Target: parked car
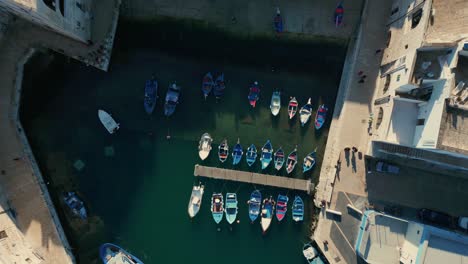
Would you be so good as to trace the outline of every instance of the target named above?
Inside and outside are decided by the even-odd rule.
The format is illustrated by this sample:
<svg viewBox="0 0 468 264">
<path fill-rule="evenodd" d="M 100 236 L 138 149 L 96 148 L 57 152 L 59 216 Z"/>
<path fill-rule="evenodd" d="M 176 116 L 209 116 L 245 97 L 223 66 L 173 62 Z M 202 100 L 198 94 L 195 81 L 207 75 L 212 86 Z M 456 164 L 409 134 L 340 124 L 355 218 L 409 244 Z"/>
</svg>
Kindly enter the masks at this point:
<svg viewBox="0 0 468 264">
<path fill-rule="evenodd" d="M 399 168 L 398 166 L 381 161 L 378 161 L 376 165 L 376 170 L 379 172 L 387 172 L 389 173 L 398 174 L 400 169 Z"/>
<path fill-rule="evenodd" d="M 419 210 L 418 215 L 421 221 L 424 222 L 428 222 L 436 224 L 442 226 L 450 228 L 454 227 L 455 219 L 455 218 L 445 213 L 440 212 L 424 208 Z"/>
<path fill-rule="evenodd" d="M 468 217 L 459 217 L 458 220 L 458 225 L 462 230 L 467 231 L 468 231 Z"/>
</svg>

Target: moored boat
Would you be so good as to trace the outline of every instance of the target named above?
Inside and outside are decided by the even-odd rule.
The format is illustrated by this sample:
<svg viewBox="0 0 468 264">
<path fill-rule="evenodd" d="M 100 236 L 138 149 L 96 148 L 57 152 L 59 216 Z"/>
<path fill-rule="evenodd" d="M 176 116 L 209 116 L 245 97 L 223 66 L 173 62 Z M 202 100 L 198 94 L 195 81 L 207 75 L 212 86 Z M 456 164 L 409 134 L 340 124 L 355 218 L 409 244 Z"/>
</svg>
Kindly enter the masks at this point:
<svg viewBox="0 0 468 264">
<path fill-rule="evenodd" d="M 262 200 L 261 194 L 259 190 L 254 190 L 251 194 L 248 202 L 249 208 L 249 217 L 252 223 L 257 219 L 260 213 L 261 206 Z"/>
<path fill-rule="evenodd" d="M 211 208 L 212 216 L 215 222 L 218 224 L 220 223 L 223 217 L 224 213 L 224 206 L 223 197 L 222 193 L 213 193 L 211 201 Z"/>
<path fill-rule="evenodd" d="M 295 196 L 295 198 L 292 207 L 292 217 L 295 222 L 303 221 L 304 217 L 304 204 L 302 198 L 299 196 Z"/>
<path fill-rule="evenodd" d="M 316 150 L 315 150 L 305 156 L 303 163 L 303 171 L 304 173 L 312 169 L 316 162 Z"/>
<path fill-rule="evenodd" d="M 323 125 L 325 123 L 327 111 L 328 111 L 328 107 L 327 109 L 323 103 L 322 105 L 320 105 L 317 111 L 317 113 L 315 119 L 315 126 L 316 130 L 319 130 Z"/>
<path fill-rule="evenodd" d="M 254 144 L 251 144 L 247 150 L 246 155 L 246 160 L 248 165 L 250 166 L 254 163 L 255 163 L 257 156 L 257 150 Z"/>
<path fill-rule="evenodd" d="M 79 217 L 82 219 L 86 219 L 87 217 L 87 212 L 83 202 L 77 195 L 75 192 L 65 192 L 63 196 L 64 201 L 71 210 L 74 215 Z"/>
<path fill-rule="evenodd" d="M 109 243 L 104 243 L 106 244 L 101 245 L 99 249 L 99 254 L 101 259 L 104 264 L 143 264 L 143 262 L 136 257 L 117 245 Z"/>
<path fill-rule="evenodd" d="M 274 24 L 275 32 L 278 33 L 282 33 L 283 31 L 283 20 L 281 16 L 280 10 L 278 7 L 276 10 L 276 14 L 274 18 Z"/>
<path fill-rule="evenodd" d="M 265 198 L 263 201 L 261 215 L 261 225 L 263 233 L 265 233 L 268 229 L 271 223 L 273 217 L 275 205 L 275 202 L 271 195 L 269 198 Z"/>
<path fill-rule="evenodd" d="M 219 159 L 221 162 L 225 162 L 227 160 L 229 153 L 229 148 L 228 144 L 227 139 L 224 139 L 221 143 L 218 148 L 218 155 Z"/>
<path fill-rule="evenodd" d="M 225 89 L 224 73 L 220 73 L 216 78 L 214 86 L 214 88 L 213 92 L 217 100 L 218 100 L 223 96 Z"/>
<path fill-rule="evenodd" d="M 308 264 L 323 264 L 325 263 L 317 250 L 311 243 L 306 243 L 308 244 L 304 244 L 303 249 L 303 254 Z"/>
<path fill-rule="evenodd" d="M 272 96 L 270 105 L 271 113 L 274 115 L 272 116 L 276 116 L 279 114 L 281 105 L 281 98 L 280 93 L 279 91 L 275 91 Z"/>
<path fill-rule="evenodd" d="M 311 98 L 309 98 L 306 105 L 305 105 L 301 108 L 299 112 L 301 125 L 303 126 L 307 123 L 310 118 L 312 111 Z"/>
<path fill-rule="evenodd" d="M 170 85 L 166 94 L 165 101 L 164 110 L 164 114 L 167 116 L 171 116 L 175 111 L 176 107 L 179 102 L 179 99 L 181 91 L 181 87 L 176 85 L 176 83 L 174 83 Z"/>
<path fill-rule="evenodd" d="M 98 112 L 98 116 L 101 122 L 108 132 L 111 134 L 115 133 L 120 127 L 120 124 L 115 121 L 110 114 L 103 110 L 99 109 Z"/>
<path fill-rule="evenodd" d="M 156 105 L 158 83 L 153 76 L 152 79 L 146 81 L 145 86 L 144 107 L 147 114 L 151 114 L 153 112 Z"/>
<path fill-rule="evenodd" d="M 212 149 L 211 144 L 213 140 L 209 133 L 204 133 L 201 137 L 199 144 L 198 151 L 199 149 L 199 157 L 202 159 L 200 160 L 204 160 L 208 157 L 211 150 Z"/>
<path fill-rule="evenodd" d="M 209 73 L 206 73 L 202 80 L 202 91 L 205 99 L 206 101 L 206 99 L 211 91 L 212 91 L 214 84 L 213 77 L 211 73 L 212 72 L 207 72 Z"/>
<path fill-rule="evenodd" d="M 297 163 L 297 145 L 296 147 L 288 156 L 286 164 L 286 170 L 288 174 L 292 172 L 293 171 Z"/>
<path fill-rule="evenodd" d="M 343 21 L 344 11 L 343 4 L 341 1 L 336 8 L 335 10 L 334 17 L 335 26 L 338 27 L 338 26 L 342 25 Z"/>
<path fill-rule="evenodd" d="M 192 218 L 196 216 L 196 215 L 199 211 L 201 206 L 203 194 L 204 192 L 204 186 L 200 183 L 199 185 L 195 185 L 193 186 L 191 195 L 188 206 L 188 213 L 191 219 Z"/>
<path fill-rule="evenodd" d="M 298 107 L 298 102 L 296 98 L 294 97 L 292 97 L 289 102 L 288 105 L 288 113 L 289 119 L 291 119 L 296 115 Z"/>
<path fill-rule="evenodd" d="M 232 153 L 233 161 L 233 165 L 237 165 L 240 161 L 243 155 L 242 145 L 241 147 L 240 142 L 240 140 L 238 139 L 237 143 L 234 147 Z"/>
<path fill-rule="evenodd" d="M 284 152 L 281 147 L 275 152 L 274 157 L 274 161 L 275 169 L 279 171 L 282 167 L 285 161 L 285 157 Z"/>
<path fill-rule="evenodd" d="M 225 211 L 226 217 L 227 222 L 230 224 L 234 223 L 234 222 L 236 218 L 238 209 L 237 205 L 238 205 L 237 197 L 236 193 L 227 193 L 226 196 L 226 207 Z"/>
<path fill-rule="evenodd" d="M 254 109 L 259 98 L 260 90 L 259 85 L 257 81 L 255 81 L 250 88 L 249 94 L 248 97 L 249 103 Z"/>
<path fill-rule="evenodd" d="M 273 148 L 271 143 L 270 140 L 267 140 L 267 141 L 263 147 L 262 146 L 262 151 L 260 159 L 262 167 L 262 169 L 265 169 L 270 163 L 273 157 Z"/>
<path fill-rule="evenodd" d="M 276 217 L 278 221 L 282 221 L 285 216 L 287 212 L 287 206 L 289 198 L 285 195 L 283 195 L 279 194 L 277 199 L 276 208 Z"/>
</svg>

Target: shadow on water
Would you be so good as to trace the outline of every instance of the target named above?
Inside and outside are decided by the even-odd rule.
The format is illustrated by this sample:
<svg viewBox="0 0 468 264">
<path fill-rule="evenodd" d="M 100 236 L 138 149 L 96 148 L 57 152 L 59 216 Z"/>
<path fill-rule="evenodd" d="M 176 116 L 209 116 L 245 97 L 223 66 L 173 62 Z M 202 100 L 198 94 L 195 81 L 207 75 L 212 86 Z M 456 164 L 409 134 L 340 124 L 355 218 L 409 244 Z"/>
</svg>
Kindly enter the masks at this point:
<svg viewBox="0 0 468 264">
<path fill-rule="evenodd" d="M 301 166 L 304 155 L 319 145 L 318 155 L 320 159 L 325 145 L 326 134 L 312 136 L 314 128 L 301 128 L 298 115 L 289 121 L 287 113 L 288 96 L 296 96 L 301 104 L 310 96 L 316 102 L 323 101 L 332 107 L 335 98 L 346 47 L 327 42 L 313 42 L 297 39 L 271 39 L 255 36 L 234 36 L 210 28 L 203 24 L 164 20 L 146 24 L 121 20 L 119 24 L 110 72 L 104 73 L 53 54 L 46 67 L 26 67 L 22 99 L 21 119 L 45 178 L 51 182 L 50 192 L 55 204 L 62 206 L 59 195 L 63 190 L 78 189 L 89 208 L 91 219 L 86 224 L 78 224 L 67 215 L 64 207 L 57 210 L 80 263 L 97 263 L 96 250 L 102 242 L 116 242 L 129 249 L 148 263 L 184 263 L 184 258 L 173 260 L 179 252 L 181 240 L 192 246 L 185 249 L 188 255 L 199 255 L 200 261 L 209 264 L 215 263 L 233 248 L 246 253 L 233 256 L 226 264 L 241 262 L 248 255 L 252 262 L 279 263 L 301 261 L 300 250 L 296 248 L 295 241 L 308 235 L 309 224 L 295 225 L 290 218 L 278 225 L 274 222 L 265 237 L 261 235 L 258 221 L 252 226 L 248 221 L 246 199 L 254 188 L 260 188 L 264 197 L 271 195 L 276 199 L 279 190 L 274 188 L 200 178 L 206 185 L 204 201 L 200 213 L 193 223 L 189 221 L 186 212 L 193 180 L 193 165 L 197 163 L 211 166 L 300 178 L 318 179 L 320 160 L 311 174 L 303 175 Z M 245 153 L 248 146 L 254 142 L 259 151 L 267 139 L 271 139 L 275 151 L 281 145 L 286 156 L 298 145 L 298 163 L 291 175 L 286 175 L 284 167 L 278 172 L 271 166 L 261 172 L 259 158 L 252 167 L 247 167 Z M 222 231 L 217 232 L 209 211 L 209 199 L 213 192 L 238 192 L 240 222 L 231 233 L 225 220 L 220 226 Z M 226 94 L 218 103 L 211 95 L 205 102 L 201 94 L 201 78 L 206 72 L 221 69 L 226 73 Z M 147 116 L 142 108 L 144 80 L 154 74 L 159 80 L 159 96 L 153 116 Z M 223 165 L 217 160 L 217 147 L 222 138 L 227 138 L 231 150 L 239 137 L 244 150 L 244 157 L 238 166 L 233 166 L 231 156 Z M 167 88 L 173 80 L 182 86 L 181 100 L 174 115 L 169 118 L 164 117 L 162 109 Z M 97 119 L 97 110 L 102 108 L 110 112 L 122 126 L 115 135 L 108 135 Z M 198 141 L 203 132 L 209 132 L 214 138 L 212 154 L 204 162 L 200 161 L 197 152 Z M 247 100 L 248 88 L 252 80 L 258 80 L 262 86 L 261 97 L 255 109 L 250 108 Z M 282 90 L 282 112 L 276 117 L 272 117 L 269 106 L 273 90 Z M 77 159 L 85 161 L 85 168 L 79 172 L 72 167 Z M 256 245 L 274 253 L 260 254 L 248 245 Z M 111 157 L 104 155 L 105 148 L 112 146 L 116 153 Z M 289 192 L 291 203 L 295 192 Z M 224 245 L 212 249 L 213 244 Z M 300 194 L 307 204 L 305 194 Z"/>
</svg>

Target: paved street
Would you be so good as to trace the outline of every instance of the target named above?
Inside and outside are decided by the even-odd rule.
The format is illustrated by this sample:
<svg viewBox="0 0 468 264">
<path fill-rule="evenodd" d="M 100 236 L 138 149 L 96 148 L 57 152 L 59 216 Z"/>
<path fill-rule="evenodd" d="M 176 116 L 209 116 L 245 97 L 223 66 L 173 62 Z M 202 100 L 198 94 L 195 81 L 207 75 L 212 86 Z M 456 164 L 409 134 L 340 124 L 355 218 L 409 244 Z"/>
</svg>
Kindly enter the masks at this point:
<svg viewBox="0 0 468 264">
<path fill-rule="evenodd" d="M 206 0 L 155 0 L 151 1 L 145 0 L 123 0 L 122 5 L 122 15 L 127 18 L 146 19 L 152 20 L 155 16 L 193 19 L 234 32 L 244 34 L 273 34 L 273 18 L 276 13 L 276 7 L 280 8 L 284 21 L 284 30 L 287 32 L 318 36 L 336 37 L 345 39 L 351 36 L 359 19 L 363 0 L 350 0 L 344 2 L 344 24 L 338 28 L 334 25 L 334 11 L 339 1 L 317 0 L 313 1 L 303 0 L 293 1 L 279 0 L 275 1 L 267 0 L 259 0 L 255 1 L 247 0 L 228 1 Z"/>
</svg>

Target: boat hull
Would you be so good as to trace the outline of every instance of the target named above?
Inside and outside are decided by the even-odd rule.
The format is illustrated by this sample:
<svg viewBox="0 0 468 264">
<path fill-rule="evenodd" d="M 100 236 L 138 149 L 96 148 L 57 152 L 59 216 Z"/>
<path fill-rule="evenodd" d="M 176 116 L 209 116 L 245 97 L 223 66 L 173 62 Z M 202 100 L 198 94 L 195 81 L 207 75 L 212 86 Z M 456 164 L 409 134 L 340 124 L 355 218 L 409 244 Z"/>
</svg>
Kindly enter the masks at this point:
<svg viewBox="0 0 468 264">
<path fill-rule="evenodd" d="M 153 80 L 148 80 L 146 83 L 145 90 L 144 107 L 147 114 L 152 114 L 155 108 L 156 104 L 157 94 L 158 84 L 156 80 L 152 79 Z"/>
<path fill-rule="evenodd" d="M 212 141 L 212 137 L 208 133 L 204 133 L 201 137 L 199 143 L 199 156 L 201 160 L 205 160 L 209 155 L 212 148 L 211 145 Z"/>
<path fill-rule="evenodd" d="M 219 224 L 222 220 L 224 215 L 224 213 L 212 213 L 212 216 L 215 222 L 215 223 Z"/>
<path fill-rule="evenodd" d="M 235 193 L 227 193 L 226 196 L 226 207 L 225 209 L 226 219 L 229 224 L 233 224 L 235 221 L 237 216 L 238 210 L 237 206 L 238 202 L 237 201 L 237 197 Z"/>
<path fill-rule="evenodd" d="M 101 122 L 108 132 L 111 134 L 115 133 L 120 127 L 118 123 L 112 118 L 112 116 L 105 111 L 103 110 L 98 110 L 98 116 Z"/>
<path fill-rule="evenodd" d="M 188 213 L 190 217 L 191 218 L 195 217 L 198 213 L 200 209 L 202 203 L 202 199 L 204 191 L 204 186 L 202 185 L 198 185 L 200 186 L 195 186 L 193 187 L 191 196 L 189 201 L 188 208 Z"/>
<path fill-rule="evenodd" d="M 252 192 L 250 196 L 250 200 L 248 201 L 249 207 L 249 217 L 252 223 L 257 219 L 260 213 L 262 197 L 260 191 L 256 190 Z"/>
<path fill-rule="evenodd" d="M 122 248 L 114 244 L 108 243 L 104 243 L 106 244 L 101 245 L 99 249 L 99 254 L 101 259 L 104 264 L 113 263 L 120 263 L 116 260 L 118 259 L 122 263 L 127 263 L 144 264 L 142 261 Z"/>
</svg>

